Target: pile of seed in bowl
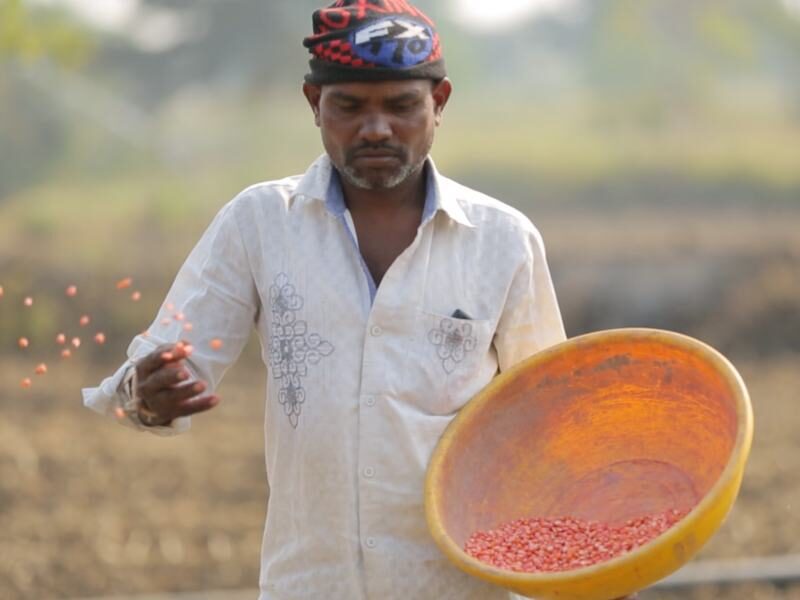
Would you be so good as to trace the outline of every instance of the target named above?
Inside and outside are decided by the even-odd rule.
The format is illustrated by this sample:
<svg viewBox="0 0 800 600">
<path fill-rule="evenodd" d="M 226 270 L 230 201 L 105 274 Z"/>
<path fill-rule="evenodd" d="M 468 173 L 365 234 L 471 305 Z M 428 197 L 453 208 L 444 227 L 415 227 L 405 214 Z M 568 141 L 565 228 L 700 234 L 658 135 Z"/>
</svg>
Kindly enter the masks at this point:
<svg viewBox="0 0 800 600">
<path fill-rule="evenodd" d="M 688 512 L 674 509 L 657 514 L 644 516 L 615 525 L 569 517 L 557 518 L 535 518 L 519 519 L 502 525 L 496 529 L 474 533 L 465 544 L 464 551 L 482 562 L 502 569 L 520 572 L 555 572 L 585 567 L 614 558 L 632 550 L 659 536 L 683 518 Z"/>
</svg>

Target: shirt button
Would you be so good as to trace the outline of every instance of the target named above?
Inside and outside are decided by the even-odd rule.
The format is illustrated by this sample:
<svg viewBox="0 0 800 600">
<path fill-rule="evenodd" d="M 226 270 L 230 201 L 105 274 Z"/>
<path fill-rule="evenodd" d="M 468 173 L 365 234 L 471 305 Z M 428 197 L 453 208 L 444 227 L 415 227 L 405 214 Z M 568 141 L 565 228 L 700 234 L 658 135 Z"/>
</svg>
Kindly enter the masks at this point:
<svg viewBox="0 0 800 600">
<path fill-rule="evenodd" d="M 375 405 L 376 401 L 374 396 L 367 396 L 365 399 L 365 403 L 368 407 L 372 407 Z"/>
<path fill-rule="evenodd" d="M 375 539 L 371 537 L 367 537 L 365 541 L 365 545 L 369 548 L 371 549 L 376 547 L 377 543 Z"/>
<path fill-rule="evenodd" d="M 382 335 L 382 329 L 379 325 L 374 325 L 370 328 L 370 332 L 373 337 L 378 337 Z"/>
<path fill-rule="evenodd" d="M 371 467 L 365 467 L 363 471 L 363 475 L 367 478 L 372 478 L 375 474 L 375 470 Z"/>
</svg>

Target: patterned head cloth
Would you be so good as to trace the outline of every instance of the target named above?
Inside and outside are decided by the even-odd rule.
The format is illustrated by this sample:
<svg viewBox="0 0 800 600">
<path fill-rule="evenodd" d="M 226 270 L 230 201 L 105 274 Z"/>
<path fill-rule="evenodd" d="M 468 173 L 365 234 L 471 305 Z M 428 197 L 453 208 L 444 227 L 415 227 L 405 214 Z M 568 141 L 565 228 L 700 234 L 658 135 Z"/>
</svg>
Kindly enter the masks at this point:
<svg viewBox="0 0 800 600">
<path fill-rule="evenodd" d="M 315 11 L 313 15 L 313 35 L 302 41 L 313 57 L 310 61 L 310 73 L 305 76 L 306 82 L 318 85 L 341 82 L 372 81 L 411 79 L 442 79 L 446 74 L 439 38 L 432 20 L 421 11 L 404 0 L 338 0 L 328 7 Z"/>
</svg>

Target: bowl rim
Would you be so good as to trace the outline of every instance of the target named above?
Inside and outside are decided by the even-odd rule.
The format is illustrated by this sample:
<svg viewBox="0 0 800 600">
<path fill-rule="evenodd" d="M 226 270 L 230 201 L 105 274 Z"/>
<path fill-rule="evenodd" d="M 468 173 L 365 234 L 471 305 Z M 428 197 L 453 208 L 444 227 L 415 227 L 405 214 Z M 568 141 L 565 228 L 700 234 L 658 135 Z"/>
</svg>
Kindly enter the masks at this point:
<svg viewBox="0 0 800 600">
<path fill-rule="evenodd" d="M 486 579 L 523 587 L 537 584 L 563 584 L 611 570 L 631 566 L 656 548 L 659 540 L 669 532 L 682 539 L 691 531 L 705 513 L 709 512 L 717 498 L 724 494 L 731 480 L 742 473 L 752 443 L 753 429 L 753 412 L 748 392 L 743 379 L 731 362 L 713 347 L 688 335 L 663 329 L 634 327 L 595 331 L 570 338 L 539 351 L 496 377 L 463 406 L 446 428 L 432 454 L 426 474 L 424 490 L 425 512 L 429 530 L 436 543 L 450 560 L 468 568 L 469 572 L 483 574 Z M 608 560 L 588 566 L 563 571 L 547 572 L 521 572 L 499 569 L 472 557 L 456 544 L 443 527 L 433 483 L 439 478 L 443 462 L 463 422 L 468 421 L 472 415 L 481 409 L 492 392 L 502 387 L 519 372 L 533 365 L 546 362 L 577 345 L 592 345 L 620 340 L 654 340 L 674 346 L 696 350 L 720 372 L 725 374 L 736 402 L 737 434 L 727 463 L 714 484 L 701 500 L 676 524 L 660 535 L 635 549 Z"/>
</svg>

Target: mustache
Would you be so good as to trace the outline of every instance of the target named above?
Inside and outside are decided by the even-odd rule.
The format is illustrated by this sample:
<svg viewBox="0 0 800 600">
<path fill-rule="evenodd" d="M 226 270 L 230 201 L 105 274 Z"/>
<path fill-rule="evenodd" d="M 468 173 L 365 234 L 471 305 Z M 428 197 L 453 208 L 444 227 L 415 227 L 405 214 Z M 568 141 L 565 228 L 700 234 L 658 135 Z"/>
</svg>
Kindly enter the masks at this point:
<svg viewBox="0 0 800 600">
<path fill-rule="evenodd" d="M 407 160 L 408 153 L 403 147 L 398 147 L 383 143 L 376 144 L 362 144 L 356 147 L 349 149 L 346 153 L 346 162 L 350 162 L 364 152 L 381 152 L 393 155 L 404 161 Z"/>
</svg>

